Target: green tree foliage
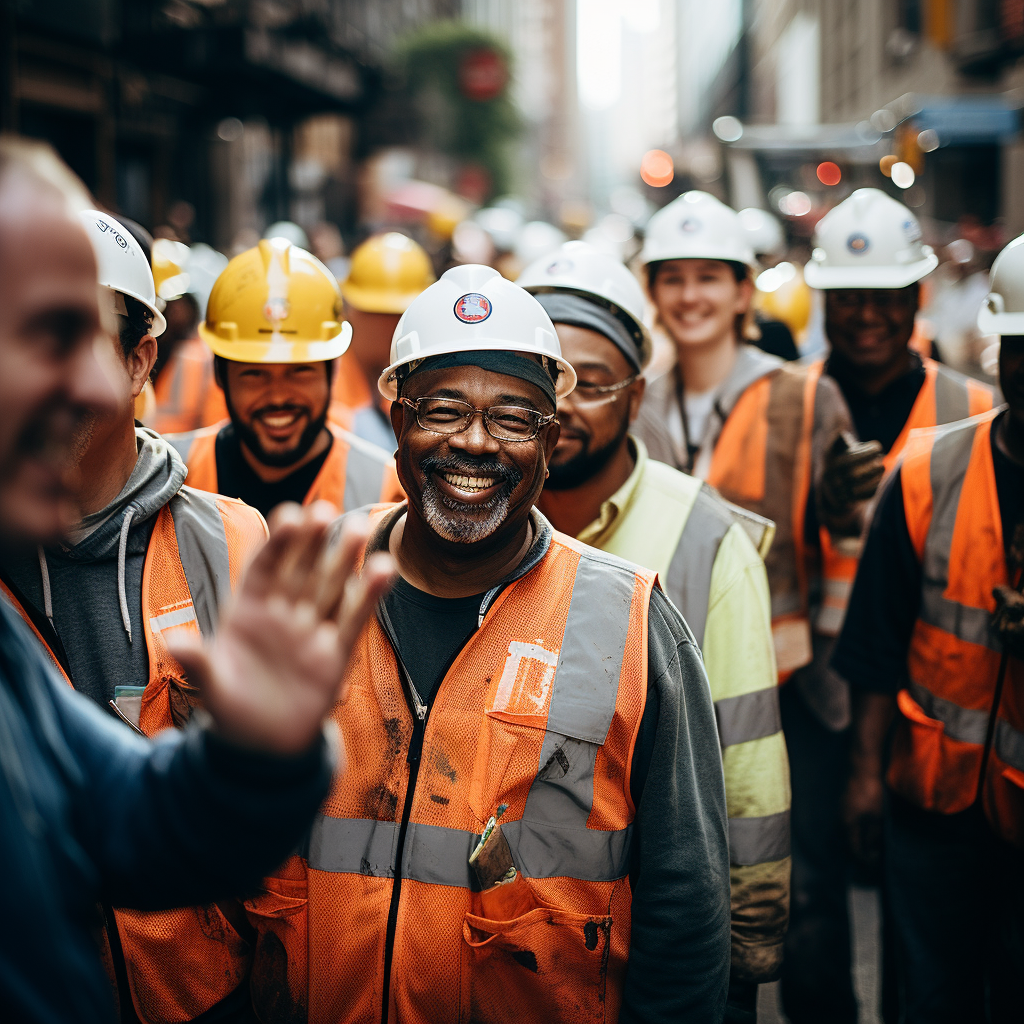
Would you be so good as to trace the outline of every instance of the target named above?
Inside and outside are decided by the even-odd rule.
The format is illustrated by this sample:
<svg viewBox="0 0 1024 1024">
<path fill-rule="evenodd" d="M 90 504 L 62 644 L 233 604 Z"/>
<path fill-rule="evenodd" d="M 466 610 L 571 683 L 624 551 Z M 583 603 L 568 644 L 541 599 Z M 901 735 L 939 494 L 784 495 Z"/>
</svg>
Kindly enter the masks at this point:
<svg viewBox="0 0 1024 1024">
<path fill-rule="evenodd" d="M 509 188 L 510 166 L 508 147 L 521 131 L 521 117 L 510 96 L 512 60 L 508 49 L 495 35 L 458 21 L 440 21 L 429 24 L 406 37 L 398 47 L 397 57 L 409 96 L 418 111 L 423 139 L 425 143 L 465 164 L 476 164 L 489 174 L 492 195 L 502 195 Z M 467 89 L 466 64 L 482 57 L 486 64 L 489 54 L 493 54 L 506 70 L 503 83 L 495 90 L 483 89 L 484 97 L 474 97 L 472 88 Z"/>
</svg>

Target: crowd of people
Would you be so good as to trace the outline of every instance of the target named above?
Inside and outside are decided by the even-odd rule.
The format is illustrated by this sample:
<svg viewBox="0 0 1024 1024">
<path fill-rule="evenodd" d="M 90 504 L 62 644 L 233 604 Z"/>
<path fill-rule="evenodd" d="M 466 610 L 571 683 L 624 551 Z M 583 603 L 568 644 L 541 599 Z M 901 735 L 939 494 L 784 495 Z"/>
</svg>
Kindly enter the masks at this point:
<svg viewBox="0 0 1024 1024">
<path fill-rule="evenodd" d="M 200 303 L 182 285 L 182 266 L 139 226 L 98 209 L 72 173 L 43 145 L 0 141 L 0 855 L 11 922 L 0 944 L 0 1018 L 47 1022 L 632 1022 L 756 1024 L 759 986 L 778 980 L 791 1024 L 856 1024 L 847 887 L 855 871 L 881 885 L 885 1024 L 1011 1023 L 1024 1012 L 1024 235 L 995 260 L 980 329 L 999 336 L 999 393 L 918 351 L 921 284 L 939 263 L 912 211 L 878 189 L 858 189 L 820 220 L 804 280 L 823 294 L 826 358 L 788 361 L 751 343 L 761 332 L 751 303 L 760 266 L 744 218 L 707 192 L 685 192 L 651 217 L 634 268 L 585 242 L 567 241 L 507 279 L 489 265 L 457 264 L 439 276 L 417 243 L 395 230 L 372 236 L 353 252 L 342 277 L 292 240 L 273 233 L 225 263 Z M 672 359 L 654 360 L 653 326 L 671 343 Z"/>
</svg>

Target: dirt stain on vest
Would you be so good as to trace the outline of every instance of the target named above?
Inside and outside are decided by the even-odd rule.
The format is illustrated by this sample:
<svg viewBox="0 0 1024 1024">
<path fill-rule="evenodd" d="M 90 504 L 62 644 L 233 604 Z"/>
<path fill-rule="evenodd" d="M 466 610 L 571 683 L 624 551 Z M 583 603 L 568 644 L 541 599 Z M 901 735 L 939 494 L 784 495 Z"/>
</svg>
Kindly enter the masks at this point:
<svg viewBox="0 0 1024 1024">
<path fill-rule="evenodd" d="M 261 1019 L 281 1024 L 306 1024 L 308 1017 L 306 1005 L 293 997 L 288 981 L 288 958 L 284 945 L 276 934 L 269 932 L 260 937 L 252 978 L 253 1005 Z"/>
<path fill-rule="evenodd" d="M 363 801 L 363 809 L 366 817 L 378 820 L 394 820 L 397 812 L 398 795 L 391 791 L 385 783 L 381 782 L 365 793 Z"/>
<path fill-rule="evenodd" d="M 450 782 L 454 784 L 457 780 L 457 774 L 455 769 L 450 763 L 446 753 L 443 749 L 435 748 L 431 751 L 430 757 L 430 761 L 433 767 L 442 775 L 448 778 Z"/>
<path fill-rule="evenodd" d="M 529 950 L 515 950 L 511 952 L 512 959 L 517 963 L 534 973 L 538 973 L 538 966 L 536 954 Z"/>
</svg>

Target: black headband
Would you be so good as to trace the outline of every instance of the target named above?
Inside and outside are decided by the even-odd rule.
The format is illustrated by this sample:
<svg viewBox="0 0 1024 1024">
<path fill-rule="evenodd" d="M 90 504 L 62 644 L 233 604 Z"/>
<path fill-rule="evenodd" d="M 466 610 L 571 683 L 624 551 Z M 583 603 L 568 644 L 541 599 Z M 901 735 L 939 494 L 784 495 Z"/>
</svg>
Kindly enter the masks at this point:
<svg viewBox="0 0 1024 1024">
<path fill-rule="evenodd" d="M 561 323 L 593 330 L 605 336 L 617 346 L 637 372 L 642 369 L 640 343 L 629 330 L 622 320 L 606 308 L 577 294 L 562 292 L 545 292 L 534 296 L 548 314 L 553 323 Z"/>
<path fill-rule="evenodd" d="M 555 380 L 560 371 L 552 360 L 546 359 L 544 365 L 531 355 L 503 350 L 472 350 L 461 352 L 448 353 L 427 357 L 410 367 L 404 375 L 400 375 L 397 383 L 399 395 L 407 381 L 416 374 L 426 370 L 450 369 L 465 366 L 473 366 L 489 371 L 515 377 L 536 385 L 549 399 L 553 408 L 557 405 Z"/>
</svg>

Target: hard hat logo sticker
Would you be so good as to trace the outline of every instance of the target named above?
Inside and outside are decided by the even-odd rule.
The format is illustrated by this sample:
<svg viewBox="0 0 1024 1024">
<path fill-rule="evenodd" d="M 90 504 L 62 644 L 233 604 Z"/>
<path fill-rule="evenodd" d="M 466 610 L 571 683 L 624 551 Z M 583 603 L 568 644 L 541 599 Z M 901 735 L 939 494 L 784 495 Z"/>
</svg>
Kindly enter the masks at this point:
<svg viewBox="0 0 1024 1024">
<path fill-rule="evenodd" d="M 908 219 L 903 225 L 904 230 L 909 242 L 915 242 L 920 240 L 922 236 L 921 228 L 916 221 Z"/>
<path fill-rule="evenodd" d="M 573 261 L 568 259 L 558 259 L 551 263 L 547 268 L 546 273 L 551 276 L 568 273 L 572 271 L 574 267 Z"/>
<path fill-rule="evenodd" d="M 848 239 L 846 243 L 847 248 L 853 255 L 862 255 L 867 252 L 870 246 L 869 240 L 863 234 L 853 234 Z"/>
<path fill-rule="evenodd" d="M 456 301 L 454 308 L 454 315 L 464 323 L 471 324 L 479 323 L 487 319 L 492 311 L 491 301 L 481 293 L 466 293 Z"/>
<path fill-rule="evenodd" d="M 686 234 L 699 232 L 702 226 L 701 221 L 694 217 L 687 217 L 680 225 L 680 230 Z"/>
<path fill-rule="evenodd" d="M 290 305 L 287 299 L 282 297 L 273 297 L 267 301 L 263 308 L 263 316 L 270 322 L 277 323 L 287 319 L 290 311 Z"/>
</svg>

